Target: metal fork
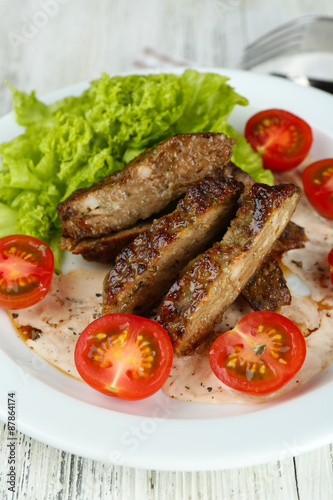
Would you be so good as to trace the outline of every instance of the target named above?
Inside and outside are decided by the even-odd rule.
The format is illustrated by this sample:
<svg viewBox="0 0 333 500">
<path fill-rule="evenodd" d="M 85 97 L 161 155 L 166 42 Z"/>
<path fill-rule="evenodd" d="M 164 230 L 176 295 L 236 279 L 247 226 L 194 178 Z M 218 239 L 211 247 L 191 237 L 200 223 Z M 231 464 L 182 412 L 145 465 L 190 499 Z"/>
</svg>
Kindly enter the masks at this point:
<svg viewBox="0 0 333 500">
<path fill-rule="evenodd" d="M 246 47 L 240 65 L 241 69 L 250 69 L 272 59 L 289 54 L 317 51 L 329 52 L 333 52 L 333 17 L 315 16 L 304 16 L 293 20 L 279 27 L 264 35 L 251 44 Z"/>
</svg>

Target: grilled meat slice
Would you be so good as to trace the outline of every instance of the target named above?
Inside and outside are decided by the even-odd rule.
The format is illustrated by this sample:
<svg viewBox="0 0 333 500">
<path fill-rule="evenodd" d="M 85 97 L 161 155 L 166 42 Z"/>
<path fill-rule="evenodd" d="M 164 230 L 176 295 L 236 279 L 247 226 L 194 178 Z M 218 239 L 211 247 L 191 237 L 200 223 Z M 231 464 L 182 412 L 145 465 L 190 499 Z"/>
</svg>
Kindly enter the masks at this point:
<svg viewBox="0 0 333 500">
<path fill-rule="evenodd" d="M 292 298 L 282 271 L 278 263 L 274 257 L 271 255 L 266 258 L 264 262 L 248 282 L 241 292 L 242 295 L 254 310 L 260 310 L 277 311 L 282 305 L 290 305 Z"/>
<path fill-rule="evenodd" d="M 214 325 L 221 320 L 224 312 L 235 299 L 268 255 L 275 241 L 279 237 L 295 209 L 301 195 L 301 189 L 291 184 L 270 187 L 263 184 L 254 184 L 246 193 L 242 204 L 222 240 L 197 258 L 188 270 L 173 285 L 165 298 L 160 311 L 160 321 L 169 333 L 176 353 L 182 355 L 190 354 L 202 340 L 213 332 Z"/>
<path fill-rule="evenodd" d="M 303 228 L 291 221 L 290 220 L 281 235 L 276 241 L 272 249 L 272 254 L 267 257 L 265 262 L 261 267 L 253 276 L 241 293 L 254 310 L 265 310 L 276 311 L 284 305 L 289 305 L 291 302 L 291 295 L 279 264 L 274 257 L 287 251 L 294 248 L 302 248 L 306 239 Z M 245 185 L 244 197 L 247 190 L 250 189 L 254 182 L 251 176 L 237 167 L 230 161 L 223 169 L 223 175 L 228 178 L 233 178 Z M 240 198 L 239 202 L 243 201 Z"/>
<path fill-rule="evenodd" d="M 134 226 L 103 236 L 95 238 L 86 238 L 80 239 L 66 238 L 62 238 L 60 242 L 60 248 L 68 250 L 74 254 L 81 254 L 85 260 L 90 261 L 104 263 L 114 263 L 115 258 L 122 249 L 128 245 L 141 233 L 147 230 L 151 225 L 154 219 L 155 218 L 159 218 L 171 212 L 176 208 L 178 200 L 172 200 L 166 207 L 153 217 L 143 220 L 138 221 Z"/>
<path fill-rule="evenodd" d="M 154 221 L 150 229 L 140 235 L 117 256 L 114 267 L 105 278 L 103 292 L 103 313 L 120 312 L 143 314 L 149 311 L 163 296 L 186 263 L 219 239 L 237 210 L 237 201 L 243 190 L 243 185 L 236 181 L 216 177 L 206 179 L 188 189 L 186 196 L 178 204 L 176 210 L 172 213 Z"/>
<path fill-rule="evenodd" d="M 279 255 L 291 249 L 303 248 L 307 238 L 303 228 L 290 220 L 279 238 L 275 243 L 272 252 L 275 255 Z M 245 188 L 244 193 L 254 184 L 254 180 L 249 174 L 242 170 L 231 162 L 230 162 L 223 167 L 223 176 L 227 178 L 232 178 L 244 184 Z M 238 201 L 241 202 L 242 198 Z"/>
<path fill-rule="evenodd" d="M 275 243 L 272 250 L 273 255 L 279 255 L 289 250 L 294 249 L 302 248 L 306 245 L 303 244 L 308 240 L 305 234 L 304 228 L 303 228 L 290 220 L 288 224 L 282 233 L 280 237 Z"/>
<path fill-rule="evenodd" d="M 234 139 L 228 139 L 224 134 L 218 133 L 179 134 L 166 140 L 154 148 L 145 151 L 127 165 L 124 169 L 113 174 L 89 188 L 76 191 L 66 200 L 57 207 L 62 226 L 62 236 L 66 238 L 70 237 L 75 239 L 100 236 L 132 226 L 138 220 L 147 218 L 159 211 L 171 201 L 184 193 L 189 186 L 214 173 L 230 160 Z"/>
<path fill-rule="evenodd" d="M 60 247 L 69 251 L 75 254 L 81 254 L 85 260 L 103 263 L 113 263 L 116 256 L 124 247 L 128 245 L 142 232 L 148 229 L 155 218 L 158 218 L 174 209 L 176 205 L 175 200 L 170 203 L 160 212 L 153 217 L 143 220 L 137 222 L 134 226 L 102 236 L 91 238 L 62 238 L 60 242 Z M 289 222 L 280 238 L 275 244 L 273 250 L 273 254 L 280 254 L 292 248 L 300 248 L 304 246 L 303 243 L 306 239 L 303 228 L 292 222 Z M 230 162 L 223 169 L 223 176 L 227 178 L 233 178 L 244 184 L 246 189 L 252 186 L 254 182 L 251 176 Z M 277 269 L 278 263 L 270 264 L 273 273 L 271 279 L 267 275 L 268 281 L 275 282 L 275 271 L 280 273 Z M 282 301 L 279 306 L 288 304 Z M 281 300 L 284 295 L 280 294 Z M 266 292 L 269 293 L 268 287 Z"/>
<path fill-rule="evenodd" d="M 86 238 L 82 239 L 62 238 L 60 245 L 61 249 L 66 249 L 70 251 L 74 254 L 81 254 L 84 259 L 88 261 L 93 261 L 103 263 L 112 263 L 120 251 L 134 240 L 141 233 L 150 228 L 154 218 L 150 218 L 145 221 L 141 221 L 134 226 L 108 235 L 97 238 Z"/>
</svg>

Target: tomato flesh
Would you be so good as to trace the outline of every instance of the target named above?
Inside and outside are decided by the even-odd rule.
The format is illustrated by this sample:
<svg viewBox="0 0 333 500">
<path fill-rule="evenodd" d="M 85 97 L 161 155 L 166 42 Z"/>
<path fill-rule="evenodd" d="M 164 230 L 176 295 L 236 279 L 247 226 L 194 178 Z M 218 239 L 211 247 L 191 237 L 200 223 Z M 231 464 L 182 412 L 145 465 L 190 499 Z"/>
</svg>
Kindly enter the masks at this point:
<svg viewBox="0 0 333 500">
<path fill-rule="evenodd" d="M 215 340 L 210 350 L 209 359 L 211 367 L 215 375 L 223 382 L 234 389 L 251 394 L 265 394 L 275 391 L 287 383 L 300 369 L 304 361 L 306 353 L 306 346 L 304 338 L 297 326 L 288 319 L 279 314 L 267 311 L 257 311 L 244 316 L 233 329 L 223 334 Z"/>
<path fill-rule="evenodd" d="M 44 243 L 40 239 L 25 235 L 12 235 L 6 237 L 0 238 L 0 307 L 7 309 L 19 309 L 29 307 L 40 301 L 47 293 L 51 285 L 54 267 L 54 258 L 52 250 Z"/>
<path fill-rule="evenodd" d="M 319 214 L 328 219 L 333 220 L 333 158 L 321 160 L 313 163 L 304 169 L 302 176 L 304 191 L 308 199 L 311 204 Z"/>
<path fill-rule="evenodd" d="M 332 285 L 333 283 L 333 248 L 329 253 L 328 257 L 328 261 L 330 269 L 330 277 Z"/>
<path fill-rule="evenodd" d="M 105 394 L 119 398 L 132 400 L 145 398 L 153 394 L 162 387 L 169 375 L 172 366 L 173 352 L 171 341 L 163 327 L 154 321 L 134 315 L 118 313 L 104 315 L 92 322 L 81 334 L 77 342 L 75 350 L 75 363 L 81 377 L 93 388 Z"/>
<path fill-rule="evenodd" d="M 307 155 L 312 145 L 312 131 L 309 125 L 303 120 L 297 116 L 284 110 L 278 109 L 269 109 L 260 112 L 251 117 L 248 121 L 245 128 L 245 137 L 255 151 L 258 151 L 262 156 L 264 167 L 276 171 L 285 171 L 293 169 L 303 161 Z"/>
</svg>

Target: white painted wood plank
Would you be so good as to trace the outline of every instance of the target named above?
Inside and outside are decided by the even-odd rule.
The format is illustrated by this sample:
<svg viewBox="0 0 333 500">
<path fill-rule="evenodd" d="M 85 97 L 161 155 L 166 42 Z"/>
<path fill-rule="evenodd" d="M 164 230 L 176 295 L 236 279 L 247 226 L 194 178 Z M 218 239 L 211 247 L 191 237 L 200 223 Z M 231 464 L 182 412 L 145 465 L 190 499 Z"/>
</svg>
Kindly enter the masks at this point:
<svg viewBox="0 0 333 500">
<path fill-rule="evenodd" d="M 70 0 L 68 4 L 59 6 L 58 12 L 47 20 L 45 26 L 37 27 L 32 23 L 42 11 L 38 2 L 30 0 L 25 3 L 16 0 L 20 7 L 14 17 L 8 1 L 3 3 L 1 19 L 7 19 L 6 30 L 2 30 L 2 39 L 6 48 L 2 58 L 3 73 L 14 84 L 25 90 L 33 88 L 41 95 L 78 81 L 95 78 L 105 71 L 112 73 L 126 70 L 131 64 L 140 50 L 147 46 L 154 46 L 176 57 L 185 58 L 206 66 L 235 66 L 235 53 L 243 44 L 239 5 L 230 7 L 222 0 L 210 0 L 204 3 L 199 0 L 193 0 L 160 2 L 155 0 L 138 0 L 135 4 L 141 19 L 146 20 L 147 24 L 138 21 L 138 16 L 132 15 L 134 3 L 129 0 L 114 0 L 110 2 L 101 1 L 96 3 Z M 16 46 L 10 36 L 25 38 L 24 42 L 17 41 Z M 236 31 L 238 35 L 232 43 L 228 41 Z M 30 38 L 21 36 L 25 33 L 31 33 Z"/>
<path fill-rule="evenodd" d="M 285 459 L 274 463 L 240 469 L 206 472 L 158 472 L 127 468 L 85 459 L 62 452 L 19 434 L 17 449 L 17 471 L 19 479 L 15 498 L 21 499 L 24 493 L 29 499 L 40 498 L 36 491 L 47 492 L 48 498 L 85 499 L 98 498 L 137 499 L 146 498 L 150 500 L 185 499 L 204 499 L 231 498 L 235 500 L 271 500 L 298 499 L 293 459 Z M 299 496 L 303 500 L 327 499 L 333 496 L 332 484 L 333 478 L 331 448 L 328 446 L 296 458 Z M 1 473 L 5 474 L 7 466 L 6 451 L 2 449 L 0 467 Z M 0 478 L 0 488 L 4 486 Z"/>
<path fill-rule="evenodd" d="M 304 500 L 323 499 L 333 499 L 333 462 L 332 445 L 322 448 L 321 448 L 310 453 L 303 454 L 296 458 L 297 474 L 297 479 L 300 499 Z"/>
</svg>

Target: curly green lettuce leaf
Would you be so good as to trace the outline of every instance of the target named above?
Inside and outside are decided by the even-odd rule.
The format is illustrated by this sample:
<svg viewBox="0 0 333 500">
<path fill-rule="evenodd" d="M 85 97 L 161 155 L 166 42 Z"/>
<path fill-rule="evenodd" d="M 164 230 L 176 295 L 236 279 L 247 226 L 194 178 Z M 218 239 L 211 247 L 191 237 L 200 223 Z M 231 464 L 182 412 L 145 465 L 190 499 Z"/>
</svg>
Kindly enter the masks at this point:
<svg viewBox="0 0 333 500">
<path fill-rule="evenodd" d="M 63 114 L 57 110 L 54 120 L 54 125 L 40 143 L 40 149 L 43 154 L 49 158 L 55 168 L 54 173 L 57 178 L 61 181 L 68 181 L 78 169 L 84 169 L 93 149 L 93 133 L 89 124 L 84 118 L 68 114 Z"/>
<path fill-rule="evenodd" d="M 184 112 L 181 118 L 177 121 L 176 128 L 176 133 L 213 132 L 220 132 L 224 129 L 228 118 L 235 105 L 240 105 L 244 106 L 248 104 L 247 99 L 236 93 L 233 88 L 226 83 L 230 78 L 213 73 L 199 73 L 194 70 L 186 70 L 181 77 L 183 92 L 186 100 L 186 104 Z"/>
<path fill-rule="evenodd" d="M 229 137 L 232 137 L 236 139 L 236 145 L 233 149 L 233 152 L 231 160 L 240 168 L 248 173 L 256 182 L 265 183 L 270 185 L 274 185 L 274 178 L 271 171 L 263 168 L 263 163 L 261 155 L 254 151 L 243 135 L 238 132 L 231 126 L 227 124 L 223 132 Z"/>
<path fill-rule="evenodd" d="M 15 233 L 16 229 L 16 223 L 18 215 L 16 211 L 8 206 L 2 203 L 0 203 L 0 218 L 1 222 L 0 227 L 0 237 L 2 237 Z"/>
<path fill-rule="evenodd" d="M 101 135 L 109 145 L 114 146 L 118 145 L 121 157 L 127 148 L 140 149 L 155 144 L 160 141 L 162 137 L 167 137 L 171 126 L 179 120 L 183 113 L 185 104 L 181 82 L 178 76 L 170 74 L 133 75 L 122 77 L 111 77 L 104 73 L 101 78 L 92 82 L 90 88 L 83 94 L 83 100 L 89 99 L 94 104 L 84 114 L 96 133 Z"/>
<path fill-rule="evenodd" d="M 10 87 L 12 94 L 13 106 L 17 123 L 23 126 L 28 126 L 37 123 L 41 120 L 45 118 L 49 115 L 49 111 L 48 106 L 37 99 L 35 95 L 35 91 L 32 91 L 29 95 L 21 91 L 10 85 Z"/>
<path fill-rule="evenodd" d="M 11 205 L 11 210 L 15 211 L 16 216 L 15 225 L 15 231 L 12 230 L 12 233 L 25 234 L 37 237 L 43 241 L 50 245 L 53 240 L 56 234 L 59 248 L 59 221 L 57 216 L 56 209 L 60 199 L 60 195 L 57 189 L 54 185 L 45 183 L 44 189 L 40 191 L 26 190 L 22 191 L 13 201 Z M 58 272 L 61 266 L 60 260 L 61 256 L 60 251 L 55 253 L 55 267 Z"/>
<path fill-rule="evenodd" d="M 105 148 L 99 151 L 97 149 L 88 160 L 84 168 L 77 170 L 67 181 L 67 187 L 65 193 L 62 198 L 62 200 L 66 199 L 74 190 L 92 185 L 92 184 L 116 171 L 121 169 L 124 165 L 124 163 L 115 159 L 112 155 L 111 148 Z"/>
</svg>

